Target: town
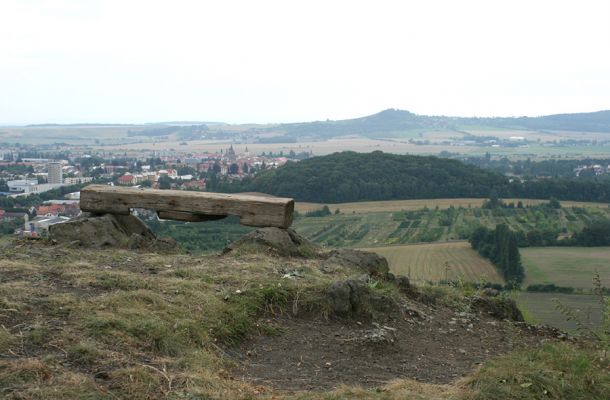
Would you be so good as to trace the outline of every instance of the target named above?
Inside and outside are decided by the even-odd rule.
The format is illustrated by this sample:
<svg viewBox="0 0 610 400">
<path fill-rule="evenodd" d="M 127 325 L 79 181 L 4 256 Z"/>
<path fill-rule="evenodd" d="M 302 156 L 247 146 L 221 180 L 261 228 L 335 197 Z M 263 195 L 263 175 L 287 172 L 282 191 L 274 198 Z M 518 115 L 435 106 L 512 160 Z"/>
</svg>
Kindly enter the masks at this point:
<svg viewBox="0 0 610 400">
<path fill-rule="evenodd" d="M 59 148 L 52 150 L 31 146 L 26 149 L 4 145 L 0 149 L 0 233 L 28 236 L 46 236 L 51 225 L 65 222 L 80 215 L 79 200 L 79 189 L 91 183 L 126 186 L 199 191 L 213 190 L 220 180 L 230 182 L 254 175 L 258 172 L 283 165 L 290 160 L 296 161 L 313 155 L 309 153 L 296 154 L 292 151 L 285 155 L 281 152 L 277 154 L 270 153 L 251 154 L 246 147 L 245 152 L 237 153 L 231 145 L 219 152 L 204 152 L 194 153 L 170 151 L 149 152 L 95 152 L 70 148 Z"/>
</svg>

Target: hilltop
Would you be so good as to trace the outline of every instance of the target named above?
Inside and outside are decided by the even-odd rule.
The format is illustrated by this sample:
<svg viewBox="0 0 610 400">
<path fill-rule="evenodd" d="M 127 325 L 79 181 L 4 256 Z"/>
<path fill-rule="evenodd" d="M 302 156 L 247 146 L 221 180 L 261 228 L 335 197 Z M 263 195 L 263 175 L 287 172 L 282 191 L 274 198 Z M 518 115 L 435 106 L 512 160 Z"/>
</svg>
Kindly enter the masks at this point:
<svg viewBox="0 0 610 400">
<path fill-rule="evenodd" d="M 460 131 L 474 126 L 480 129 L 547 130 L 577 131 L 584 132 L 610 132 L 610 110 L 596 112 L 560 114 L 532 117 L 523 116 L 519 117 L 460 117 L 419 115 L 408 111 L 396 109 L 388 109 L 372 115 L 353 119 L 329 121 L 320 121 L 286 124 L 282 124 L 278 127 L 289 136 L 301 137 L 308 136 L 327 138 L 345 135 L 360 135 L 373 138 L 383 138 L 410 131 L 427 130 L 443 130 Z"/>
<path fill-rule="evenodd" d="M 556 330 L 528 325 L 510 299 L 493 291 L 470 287 L 412 286 L 408 279 L 388 273 L 386 260 L 372 254 L 350 250 L 328 251 L 291 235 L 287 242 L 297 246 L 291 257 L 273 242 L 262 240 L 274 236 L 258 232 L 233 245 L 226 254 L 195 257 L 179 252 L 162 254 L 118 248 L 98 249 L 74 247 L 74 243 L 61 244 L 43 240 L 23 240 L 0 245 L 0 392 L 4 398 L 62 399 L 66 398 L 197 399 L 327 399 L 348 398 L 371 399 L 500 399 L 540 397 L 602 399 L 610 384 L 604 359 L 598 359 L 586 346 L 578 345 Z"/>
</svg>

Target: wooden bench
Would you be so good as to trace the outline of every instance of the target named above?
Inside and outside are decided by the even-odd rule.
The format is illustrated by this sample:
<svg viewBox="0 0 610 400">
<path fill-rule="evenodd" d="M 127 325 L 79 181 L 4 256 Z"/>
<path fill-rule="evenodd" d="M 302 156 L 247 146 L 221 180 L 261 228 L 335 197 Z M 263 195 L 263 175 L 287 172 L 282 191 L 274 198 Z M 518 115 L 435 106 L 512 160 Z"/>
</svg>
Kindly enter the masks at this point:
<svg viewBox="0 0 610 400">
<path fill-rule="evenodd" d="M 155 210 L 160 218 L 184 221 L 195 222 L 220 219 L 230 215 L 239 216 L 241 224 L 258 227 L 271 227 L 288 228 L 292 223 L 294 207 L 294 200 L 289 198 L 280 198 L 264 196 L 171 190 L 161 190 L 101 185 L 89 185 L 81 190 L 80 205 L 81 210 L 97 214 L 106 213 L 128 215 L 131 208 L 139 208 Z"/>
</svg>

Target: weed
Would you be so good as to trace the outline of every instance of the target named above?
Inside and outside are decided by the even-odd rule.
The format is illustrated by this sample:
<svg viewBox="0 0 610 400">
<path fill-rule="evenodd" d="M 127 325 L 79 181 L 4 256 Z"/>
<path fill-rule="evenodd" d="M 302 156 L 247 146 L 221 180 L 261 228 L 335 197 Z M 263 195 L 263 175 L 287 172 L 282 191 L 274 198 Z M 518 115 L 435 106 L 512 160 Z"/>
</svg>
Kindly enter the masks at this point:
<svg viewBox="0 0 610 400">
<path fill-rule="evenodd" d="M 67 350 L 67 357 L 71 362 L 83 365 L 89 365 L 93 364 L 100 355 L 100 352 L 97 347 L 95 343 L 88 341 L 83 341 L 71 346 Z"/>
<path fill-rule="evenodd" d="M 14 341 L 14 338 L 7 329 L 1 326 L 0 327 L 0 354 L 2 354 L 7 353 Z"/>
<path fill-rule="evenodd" d="M 568 321 L 574 321 L 577 327 L 577 331 L 584 336 L 594 339 L 596 343 L 603 355 L 603 357 L 607 357 L 610 346 L 610 298 L 605 294 L 598 271 L 596 271 L 593 280 L 594 293 L 598 299 L 601 310 L 601 322 L 598 328 L 594 325 L 584 322 L 578 314 L 576 310 L 569 306 L 564 304 L 557 299 L 554 299 L 556 308 Z"/>
<path fill-rule="evenodd" d="M 470 379 L 470 386 L 477 391 L 466 398 L 473 399 L 557 399 L 590 400 L 605 399 L 610 385 L 610 376 L 603 370 L 603 366 L 596 363 L 594 354 L 584 349 L 579 349 L 574 346 L 565 344 L 547 344 L 540 349 L 516 352 L 508 354 L 488 363 Z"/>
<path fill-rule="evenodd" d="M 31 327 L 26 337 L 28 343 L 36 347 L 44 346 L 49 340 L 51 332 L 48 326 L 38 324 Z"/>
</svg>

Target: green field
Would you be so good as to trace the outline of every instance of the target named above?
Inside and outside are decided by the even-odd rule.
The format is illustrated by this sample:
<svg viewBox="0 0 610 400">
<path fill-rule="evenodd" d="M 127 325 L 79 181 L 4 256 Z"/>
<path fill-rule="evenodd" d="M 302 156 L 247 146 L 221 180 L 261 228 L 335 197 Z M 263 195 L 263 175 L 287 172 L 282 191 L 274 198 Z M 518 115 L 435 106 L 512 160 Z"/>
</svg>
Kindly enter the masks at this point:
<svg viewBox="0 0 610 400">
<path fill-rule="evenodd" d="M 537 207 L 506 209 L 485 209 L 461 206 L 464 199 L 454 199 L 457 205 L 453 207 L 444 198 L 441 205 L 433 200 L 427 201 L 416 200 L 420 208 L 399 210 L 400 202 L 377 202 L 384 204 L 364 203 L 359 210 L 334 204 L 330 210 L 340 209 L 340 213 L 322 217 L 300 217 L 296 219 L 293 226 L 300 233 L 318 243 L 333 247 L 373 247 L 404 244 L 441 242 L 467 239 L 472 231 L 481 225 L 492 228 L 501 223 L 507 223 L 514 231 L 524 233 L 534 229 L 544 231 L 552 231 L 557 236 L 567 235 L 579 231 L 589 222 L 597 218 L 610 216 L 610 210 L 607 206 L 579 207 L 566 207 L 557 210 L 545 207 Z M 379 207 L 385 207 L 387 211 L 379 211 Z M 353 208 L 355 203 L 349 203 Z"/>
<path fill-rule="evenodd" d="M 529 322 L 533 323 L 550 325 L 572 333 L 576 333 L 577 324 L 573 320 L 568 321 L 566 316 L 562 315 L 556 308 L 557 301 L 564 305 L 571 307 L 577 314 L 581 322 L 588 326 L 599 326 L 601 319 L 601 305 L 598 298 L 593 295 L 576 294 L 544 293 L 520 292 L 517 296 L 517 302 L 520 308 L 526 311 L 531 318 Z"/>
<path fill-rule="evenodd" d="M 106 144 L 110 143 L 115 144 L 124 144 L 142 140 L 142 138 L 131 138 L 127 137 L 127 131 L 142 129 L 144 126 L 130 125 L 39 125 L 41 126 L 18 127 L 8 127 L 0 128 L 0 142 L 30 144 L 40 144 L 65 143 L 73 145 L 81 145 Z"/>
<path fill-rule="evenodd" d="M 552 283 L 559 286 L 567 286 L 584 289 L 591 289 L 593 284 L 593 278 L 597 270 L 603 286 L 610 287 L 610 247 L 595 247 L 591 248 L 577 247 L 544 247 L 542 248 L 528 248 L 520 249 L 522 260 L 526 273 L 524 286 L 537 283 Z"/>
<path fill-rule="evenodd" d="M 479 198 L 446 198 L 444 199 L 426 199 L 404 200 L 395 200 L 339 203 L 327 205 L 333 210 L 339 209 L 345 213 L 355 213 L 390 212 L 421 210 L 426 207 L 431 208 L 447 209 L 451 207 L 474 208 L 480 208 L 487 199 Z M 570 201 L 560 201 L 562 207 L 567 208 L 577 207 L 580 208 L 608 208 L 610 205 L 605 203 Z M 302 213 L 321 209 L 325 204 L 320 203 L 300 202 L 295 202 L 295 210 Z M 531 206 L 549 203 L 548 200 L 536 199 L 516 199 L 508 198 L 502 200 L 506 203 L 512 203 L 516 204 L 520 201 L 526 206 Z"/>
<path fill-rule="evenodd" d="M 444 243 L 407 245 L 368 248 L 364 250 L 373 251 L 387 258 L 392 272 L 396 274 L 409 276 L 410 280 L 416 283 L 437 282 L 441 280 L 461 280 L 469 282 L 486 282 L 503 283 L 503 280 L 493 265 L 471 248 L 467 242 L 450 242 Z"/>
</svg>

